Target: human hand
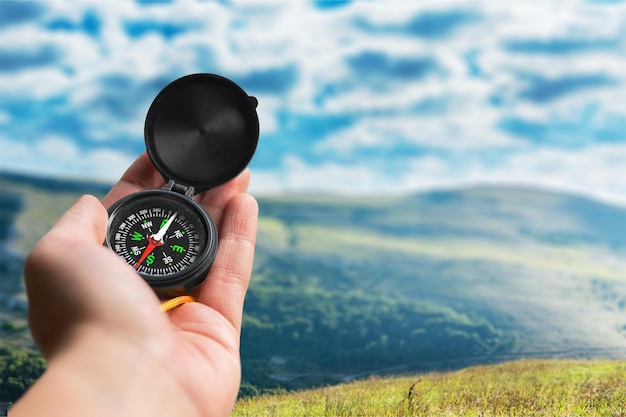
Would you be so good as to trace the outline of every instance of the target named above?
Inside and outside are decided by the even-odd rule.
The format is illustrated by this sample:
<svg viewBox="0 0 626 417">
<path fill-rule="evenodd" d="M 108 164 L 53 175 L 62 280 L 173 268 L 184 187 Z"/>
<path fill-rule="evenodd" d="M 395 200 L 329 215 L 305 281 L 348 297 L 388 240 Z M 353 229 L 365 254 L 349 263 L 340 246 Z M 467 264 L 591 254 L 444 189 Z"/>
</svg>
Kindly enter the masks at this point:
<svg viewBox="0 0 626 417">
<path fill-rule="evenodd" d="M 179 415 L 183 416 L 228 415 L 235 402 L 240 382 L 239 339 L 244 298 L 251 273 L 256 233 L 258 208 L 255 200 L 246 193 L 250 177 L 247 170 L 234 179 L 199 196 L 198 200 L 206 209 L 218 227 L 219 243 L 215 260 L 206 280 L 193 294 L 199 302 L 185 304 L 168 313 L 160 312 L 158 299 L 150 288 L 132 268 L 103 245 L 107 219 L 106 207 L 128 194 L 146 189 L 160 188 L 164 182 L 144 153 L 128 170 L 101 203 L 89 195 L 80 199 L 36 246 L 27 259 L 25 277 L 30 306 L 29 317 L 33 337 L 48 361 L 48 370 L 11 411 L 11 415 L 62 415 L 66 417 L 74 415 Z"/>
</svg>

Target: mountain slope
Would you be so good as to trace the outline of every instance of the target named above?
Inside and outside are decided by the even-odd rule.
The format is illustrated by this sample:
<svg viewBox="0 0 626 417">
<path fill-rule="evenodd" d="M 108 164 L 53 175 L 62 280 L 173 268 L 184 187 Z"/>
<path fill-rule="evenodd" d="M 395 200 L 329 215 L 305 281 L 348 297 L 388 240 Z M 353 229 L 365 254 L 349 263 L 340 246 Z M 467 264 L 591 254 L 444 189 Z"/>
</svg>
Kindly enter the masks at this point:
<svg viewBox="0 0 626 417">
<path fill-rule="evenodd" d="M 620 357 L 624 351 L 626 326 L 626 263 L 624 259 L 626 210 L 576 196 L 538 190 L 500 187 L 479 187 L 386 198 L 352 198 L 324 196 L 293 196 L 260 198 L 260 222 L 253 278 L 246 301 L 241 347 L 242 351 L 244 389 L 297 388 L 348 380 L 366 375 L 452 368 L 519 357 L 540 356 Z M 0 205 L 11 200 L 16 214 L 4 216 L 3 235 L 11 236 L 4 246 L 17 254 L 11 262 L 21 262 L 25 253 L 81 192 L 104 193 L 103 186 L 0 176 L 3 195 Z M 1 331 L 4 340 L 24 340 L 14 334 L 23 330 L 24 310 L 19 308 L 19 275 L 2 273 L 3 286 L 11 280 L 11 294 L 5 294 Z"/>
<path fill-rule="evenodd" d="M 300 361 L 319 364 L 312 349 L 302 351 L 296 348 L 301 343 L 310 347 L 328 341 L 336 357 L 323 372 L 350 377 L 366 371 L 354 362 L 380 373 L 459 366 L 506 357 L 542 355 L 621 356 L 625 347 L 626 263 L 622 255 L 626 243 L 620 231 L 626 226 L 625 210 L 579 197 L 527 189 L 481 187 L 472 189 L 435 192 L 407 197 L 379 199 L 295 198 L 260 200 L 261 220 L 255 278 L 250 293 L 251 312 L 261 310 L 254 297 L 264 290 L 269 300 L 279 300 L 277 307 L 291 303 L 325 306 L 309 316 L 331 314 L 344 319 L 328 329 L 308 320 L 310 338 L 302 343 L 300 330 L 271 346 L 262 359 L 281 358 L 270 370 L 275 377 L 294 378 Z M 302 318 L 307 310 L 299 306 L 280 316 L 249 323 L 248 329 L 266 326 L 276 331 L 276 322 L 287 323 L 289 315 Z M 340 329 L 353 344 L 361 348 L 356 350 L 329 329 Z M 244 331 L 244 346 L 264 338 Z M 317 296 L 316 292 L 334 295 L 331 299 Z M 368 338 L 369 331 L 380 339 Z M 284 289 L 293 289 L 289 296 Z"/>
</svg>

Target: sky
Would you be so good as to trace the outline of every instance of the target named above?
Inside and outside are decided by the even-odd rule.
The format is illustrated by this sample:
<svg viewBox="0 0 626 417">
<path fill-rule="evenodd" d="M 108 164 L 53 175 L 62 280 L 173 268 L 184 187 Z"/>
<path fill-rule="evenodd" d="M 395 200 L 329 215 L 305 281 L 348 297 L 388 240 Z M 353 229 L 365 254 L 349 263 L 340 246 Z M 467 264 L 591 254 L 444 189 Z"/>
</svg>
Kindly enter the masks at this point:
<svg viewBox="0 0 626 417">
<path fill-rule="evenodd" d="M 326 192 L 344 194 L 394 194 L 481 184 L 525 185 L 574 192 L 626 205 L 626 5 L 619 2 L 464 1 L 257 1 L 101 2 L 84 0 L 37 2 L 0 1 L 0 171 L 114 182 L 144 149 L 143 127 L 147 110 L 157 93 L 170 82 L 189 73 L 215 73 L 231 79 L 259 101 L 260 136 L 257 151 L 251 164 L 253 194 Z"/>
</svg>

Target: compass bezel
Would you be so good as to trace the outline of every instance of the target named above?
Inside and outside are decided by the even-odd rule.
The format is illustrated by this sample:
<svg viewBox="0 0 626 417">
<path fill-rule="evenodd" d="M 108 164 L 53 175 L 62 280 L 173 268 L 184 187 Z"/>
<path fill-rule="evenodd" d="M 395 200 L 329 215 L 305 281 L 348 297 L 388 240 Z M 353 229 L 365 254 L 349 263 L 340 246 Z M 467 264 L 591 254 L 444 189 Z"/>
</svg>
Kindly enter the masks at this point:
<svg viewBox="0 0 626 417">
<path fill-rule="evenodd" d="M 205 238 L 204 247 L 199 251 L 194 262 L 186 268 L 174 273 L 162 275 L 149 274 L 139 270 L 136 271 L 154 290 L 158 295 L 164 297 L 182 295 L 190 292 L 204 281 L 216 255 L 218 243 L 218 233 L 214 222 L 201 205 L 192 199 L 176 192 L 165 190 L 156 189 L 137 192 L 129 195 L 119 200 L 108 209 L 109 217 L 105 242 L 106 246 L 121 257 L 120 253 L 115 250 L 114 235 L 118 230 L 111 226 L 117 223 L 120 217 L 125 218 L 137 211 L 137 207 L 155 207 L 162 203 L 164 198 L 174 202 L 169 204 L 185 206 L 187 210 L 196 216 L 197 227 L 202 227 Z"/>
</svg>

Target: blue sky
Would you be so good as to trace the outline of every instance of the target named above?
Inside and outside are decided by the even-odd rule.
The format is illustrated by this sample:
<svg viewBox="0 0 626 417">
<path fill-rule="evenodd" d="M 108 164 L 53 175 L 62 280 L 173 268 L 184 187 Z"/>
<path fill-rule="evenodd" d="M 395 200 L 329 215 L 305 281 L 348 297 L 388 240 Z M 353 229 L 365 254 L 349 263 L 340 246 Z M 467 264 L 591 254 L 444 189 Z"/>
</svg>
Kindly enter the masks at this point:
<svg viewBox="0 0 626 417">
<path fill-rule="evenodd" d="M 626 204 L 626 7 L 618 2 L 516 2 L 302 1 L 248 1 L 208 2 L 0 2 L 0 169 L 28 173 L 114 181 L 144 148 L 143 125 L 148 106 L 163 86 L 181 76 L 201 71 L 230 77 L 258 99 L 261 133 L 258 150 L 251 165 L 253 176 L 252 191 L 257 194 L 293 192 L 397 193 L 480 184 L 519 184 L 562 189 Z"/>
</svg>

